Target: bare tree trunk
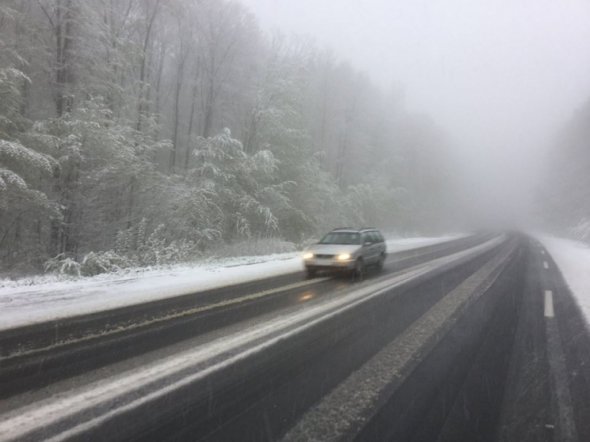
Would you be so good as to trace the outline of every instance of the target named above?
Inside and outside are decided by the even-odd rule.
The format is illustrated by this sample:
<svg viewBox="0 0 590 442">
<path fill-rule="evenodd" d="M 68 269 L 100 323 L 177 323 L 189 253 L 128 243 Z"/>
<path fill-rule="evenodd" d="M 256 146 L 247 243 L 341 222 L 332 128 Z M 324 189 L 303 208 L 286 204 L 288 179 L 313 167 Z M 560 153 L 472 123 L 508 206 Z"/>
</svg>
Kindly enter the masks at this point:
<svg viewBox="0 0 590 442">
<path fill-rule="evenodd" d="M 73 8 L 71 0 L 55 0 L 54 15 L 50 14 L 48 10 L 41 6 L 42 9 L 49 21 L 53 31 L 55 40 L 55 59 L 56 63 L 55 72 L 55 98 L 56 112 L 59 118 L 66 112 L 71 112 L 73 103 L 72 98 L 68 93 L 69 86 L 73 79 L 71 68 L 71 49 L 73 37 Z"/>
<path fill-rule="evenodd" d="M 249 123 L 246 132 L 244 144 L 244 151 L 249 154 L 250 154 L 253 148 L 254 142 L 257 135 L 257 130 L 258 120 L 257 116 L 258 110 L 258 104 L 252 110 Z"/>
<path fill-rule="evenodd" d="M 156 138 L 159 138 L 160 122 L 161 117 L 160 112 L 160 108 L 162 75 L 164 66 L 165 56 L 165 46 L 162 41 L 160 45 L 160 52 L 158 66 L 156 81 L 155 100 L 155 107 L 154 111 L 156 120 Z"/>
<path fill-rule="evenodd" d="M 196 80 L 192 87 L 191 102 L 191 108 L 189 116 L 188 134 L 187 139 L 187 144 L 185 154 L 184 168 L 186 172 L 190 165 L 190 160 L 191 144 L 194 122 L 194 117 L 196 106 L 196 101 L 198 89 L 198 83 Z"/>
<path fill-rule="evenodd" d="M 203 129 L 202 136 L 207 139 L 211 133 L 214 110 L 215 90 L 215 85 L 214 80 L 210 80 L 205 103 Z"/>
<path fill-rule="evenodd" d="M 184 51 L 181 51 L 180 58 L 177 71 L 177 75 L 175 89 L 175 98 L 174 121 L 173 144 L 170 156 L 169 169 L 170 174 L 174 172 L 176 165 L 176 158 L 178 149 L 179 129 L 180 98 L 180 93 L 182 89 L 184 73 L 184 68 L 186 59 L 186 55 Z"/>
<path fill-rule="evenodd" d="M 62 204 L 65 208 L 64 213 L 64 222 L 62 226 L 62 247 L 60 252 L 64 252 L 73 253 L 78 247 L 78 239 L 75 234 L 74 224 L 79 207 L 79 199 L 77 195 L 77 191 L 79 187 L 80 171 L 81 164 L 78 160 L 72 167 L 72 172 L 68 174 L 66 182 L 64 184 L 64 195 Z"/>
<path fill-rule="evenodd" d="M 149 17 L 146 30 L 144 37 L 141 55 L 140 66 L 139 89 L 137 108 L 137 121 L 136 128 L 139 132 L 142 126 L 142 119 L 145 113 L 145 105 L 144 101 L 147 58 L 147 51 L 150 40 L 154 22 L 158 12 L 160 3 L 160 0 L 156 0 L 154 7 Z"/>
<path fill-rule="evenodd" d="M 127 219 L 126 228 L 129 229 L 133 226 L 133 214 L 135 202 L 135 198 L 136 190 L 137 179 L 135 175 L 133 175 L 130 180 L 129 185 L 128 203 L 127 208 Z"/>
<path fill-rule="evenodd" d="M 327 134 L 327 124 L 328 102 L 328 95 L 330 85 L 328 79 L 329 77 L 327 72 L 326 72 L 323 79 L 321 111 L 320 136 L 320 149 L 326 149 L 327 143 L 326 144 Z M 321 155 L 320 157 L 320 162 L 324 162 L 325 166 L 325 161 Z"/>
<path fill-rule="evenodd" d="M 60 242 L 61 232 L 63 221 L 59 219 L 54 218 L 50 220 L 50 227 L 49 252 L 53 257 L 60 253 L 60 248 L 59 246 Z M 53 192 L 57 197 L 60 201 L 62 199 L 63 191 L 61 176 L 62 172 L 63 173 L 61 168 L 57 167 L 53 169 Z"/>
<path fill-rule="evenodd" d="M 20 84 L 20 104 L 19 111 L 22 116 L 28 117 L 31 85 L 29 81 L 21 81 Z M 23 20 L 16 20 L 14 24 L 14 36 L 15 40 L 20 41 L 25 39 L 25 33 L 28 28 L 27 23 Z M 27 56 L 25 62 L 23 58 L 19 63 L 19 69 L 31 78 L 32 74 L 29 67 L 33 57 Z M 30 11 L 30 4 L 21 3 L 18 7 L 18 12 L 24 14 Z M 5 26 L 3 26 L 4 16 L 0 21 L 0 36 L 4 32 L 2 28 Z M 9 32 L 7 28 L 5 32 Z M 17 51 L 20 51 L 20 47 Z"/>
<path fill-rule="evenodd" d="M 356 96 L 355 96 L 350 106 L 345 113 L 345 121 L 336 161 L 336 177 L 337 181 L 341 186 L 345 186 L 345 181 L 344 172 L 349 152 L 350 138 L 356 110 Z"/>
<path fill-rule="evenodd" d="M 131 14 L 131 11 L 135 0 L 127 0 L 126 6 L 122 13 L 115 5 L 119 5 L 123 2 L 120 0 L 108 0 L 108 4 L 105 4 L 105 8 L 103 12 L 103 21 L 107 30 L 104 35 L 108 38 L 109 43 L 106 47 L 105 63 L 110 67 L 110 80 L 111 84 L 107 91 L 105 99 L 107 105 L 112 112 L 118 116 L 121 110 L 121 99 L 120 94 L 115 92 L 118 87 L 123 85 L 122 76 L 124 69 L 120 69 L 120 53 L 119 39 L 123 30 L 127 25 L 127 21 Z"/>
</svg>

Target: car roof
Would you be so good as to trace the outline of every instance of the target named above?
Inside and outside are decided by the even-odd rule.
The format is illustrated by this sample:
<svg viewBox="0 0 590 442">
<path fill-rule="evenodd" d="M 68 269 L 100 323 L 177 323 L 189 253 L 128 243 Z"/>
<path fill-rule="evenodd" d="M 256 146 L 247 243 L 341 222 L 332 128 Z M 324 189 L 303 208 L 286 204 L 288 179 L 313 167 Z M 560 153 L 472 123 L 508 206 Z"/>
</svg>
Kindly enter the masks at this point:
<svg viewBox="0 0 590 442">
<path fill-rule="evenodd" d="M 359 233 L 357 232 L 375 231 L 379 231 L 375 228 L 371 227 L 356 228 L 348 227 L 343 227 L 341 228 L 337 228 L 332 230 L 331 232 L 354 232 Z"/>
</svg>

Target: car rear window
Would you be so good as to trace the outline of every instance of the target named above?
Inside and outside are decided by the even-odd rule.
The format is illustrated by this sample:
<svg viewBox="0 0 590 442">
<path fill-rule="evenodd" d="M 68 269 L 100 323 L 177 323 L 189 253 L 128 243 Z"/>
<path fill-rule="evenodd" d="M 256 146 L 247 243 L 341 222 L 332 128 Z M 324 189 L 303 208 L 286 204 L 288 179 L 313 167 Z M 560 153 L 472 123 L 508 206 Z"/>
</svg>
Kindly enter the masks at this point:
<svg viewBox="0 0 590 442">
<path fill-rule="evenodd" d="M 376 231 L 370 231 L 364 233 L 365 237 L 365 241 L 369 241 L 373 243 L 379 243 L 383 241 L 383 240 L 380 234 Z"/>
<path fill-rule="evenodd" d="M 384 239 L 381 233 L 377 231 L 375 231 L 374 234 L 376 238 L 377 242 L 384 242 Z"/>
</svg>

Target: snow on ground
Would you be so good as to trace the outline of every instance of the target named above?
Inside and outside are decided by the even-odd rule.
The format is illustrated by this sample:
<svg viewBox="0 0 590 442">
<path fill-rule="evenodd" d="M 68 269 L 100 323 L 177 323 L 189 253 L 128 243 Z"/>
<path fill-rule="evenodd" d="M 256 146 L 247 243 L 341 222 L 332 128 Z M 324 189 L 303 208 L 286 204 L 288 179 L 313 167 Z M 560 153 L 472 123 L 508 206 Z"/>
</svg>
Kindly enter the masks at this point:
<svg viewBox="0 0 590 442">
<path fill-rule="evenodd" d="M 89 278 L 65 279 L 54 276 L 48 276 L 18 280 L 0 280 L 0 330 L 65 317 L 99 311 L 236 284 L 244 283 L 304 270 L 300 253 L 285 253 L 264 256 L 232 258 L 191 265 L 181 265 L 155 269 L 142 269 L 128 270 L 112 274 L 105 274 Z M 459 235 L 431 238 L 400 238 L 387 240 L 388 252 L 399 251 L 447 241 L 454 239 Z"/>
<path fill-rule="evenodd" d="M 590 246 L 584 243 L 570 240 L 546 236 L 540 236 L 538 237 L 558 266 L 570 289 L 576 298 L 586 318 L 589 325 L 590 323 Z"/>
<path fill-rule="evenodd" d="M 296 252 L 250 259 L 230 259 L 203 265 L 185 266 L 175 266 L 153 270 L 118 273 L 74 280 L 66 280 L 23 286 L 7 286 L 0 288 L 0 329 L 10 328 L 28 323 L 40 322 L 52 319 L 114 308 L 228 285 L 237 284 L 303 270 L 301 259 Z"/>
</svg>

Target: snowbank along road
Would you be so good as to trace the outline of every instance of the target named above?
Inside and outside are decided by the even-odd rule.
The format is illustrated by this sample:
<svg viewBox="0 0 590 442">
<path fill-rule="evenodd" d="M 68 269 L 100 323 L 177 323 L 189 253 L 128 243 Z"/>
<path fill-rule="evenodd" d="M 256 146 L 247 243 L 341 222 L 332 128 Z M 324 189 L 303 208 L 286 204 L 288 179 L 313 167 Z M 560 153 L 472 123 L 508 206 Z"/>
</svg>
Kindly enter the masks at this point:
<svg viewBox="0 0 590 442">
<path fill-rule="evenodd" d="M 304 440 L 577 441 L 590 440 L 590 341 L 583 318 L 549 254 L 537 242 L 520 235 L 473 236 L 390 255 L 385 271 L 354 284 L 340 277 L 303 280 L 300 273 L 98 313 L 0 331 L 1 440 Z"/>
</svg>

